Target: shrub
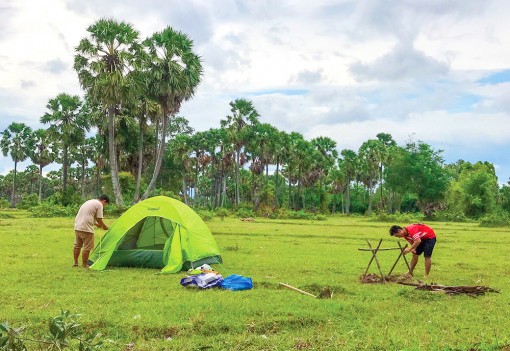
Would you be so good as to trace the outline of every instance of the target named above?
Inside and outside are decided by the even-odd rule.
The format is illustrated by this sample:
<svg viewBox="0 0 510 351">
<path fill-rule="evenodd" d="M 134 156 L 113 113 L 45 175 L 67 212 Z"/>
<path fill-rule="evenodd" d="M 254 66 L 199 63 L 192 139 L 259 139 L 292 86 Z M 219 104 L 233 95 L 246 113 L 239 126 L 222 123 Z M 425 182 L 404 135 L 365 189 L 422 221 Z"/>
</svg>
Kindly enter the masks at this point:
<svg viewBox="0 0 510 351">
<path fill-rule="evenodd" d="M 255 214 L 252 209 L 246 208 L 242 207 L 244 208 L 239 208 L 235 213 L 236 217 L 242 218 L 255 217 Z"/>
<path fill-rule="evenodd" d="M 481 218 L 480 222 L 480 226 L 485 227 L 505 227 L 510 226 L 510 218 L 508 215 L 497 213 L 493 214 L 487 215 Z"/>
<path fill-rule="evenodd" d="M 10 202 L 7 200 L 2 198 L 1 200 L 0 198 L 0 209 L 2 209 L 9 208 L 10 206 Z"/>
<path fill-rule="evenodd" d="M 222 221 L 224 218 L 229 216 L 229 212 L 226 208 L 220 207 L 215 210 L 216 216 L 220 217 Z"/>
<path fill-rule="evenodd" d="M 29 209 L 29 208 L 37 206 L 39 202 L 39 198 L 37 194 L 23 194 L 23 195 L 20 202 L 16 205 L 16 208 L 23 209 Z"/>
<path fill-rule="evenodd" d="M 195 212 L 203 219 L 201 220 L 208 221 L 215 217 L 215 213 L 205 209 L 196 209 Z"/>
<path fill-rule="evenodd" d="M 436 211 L 432 217 L 435 220 L 439 221 L 460 222 L 469 222 L 470 220 L 471 219 L 467 218 L 463 212 L 454 210 L 452 211 L 446 210 L 448 211 Z"/>
<path fill-rule="evenodd" d="M 76 215 L 78 208 L 75 206 L 70 206 L 66 207 L 58 204 L 43 203 L 39 205 L 28 209 L 31 217 L 40 218 L 63 217 L 72 217 Z"/>
<path fill-rule="evenodd" d="M 402 213 L 398 212 L 391 214 L 384 212 L 380 212 L 375 214 L 370 217 L 370 221 L 386 222 L 399 223 L 406 223 L 421 222 L 426 218 L 422 213 Z"/>
</svg>

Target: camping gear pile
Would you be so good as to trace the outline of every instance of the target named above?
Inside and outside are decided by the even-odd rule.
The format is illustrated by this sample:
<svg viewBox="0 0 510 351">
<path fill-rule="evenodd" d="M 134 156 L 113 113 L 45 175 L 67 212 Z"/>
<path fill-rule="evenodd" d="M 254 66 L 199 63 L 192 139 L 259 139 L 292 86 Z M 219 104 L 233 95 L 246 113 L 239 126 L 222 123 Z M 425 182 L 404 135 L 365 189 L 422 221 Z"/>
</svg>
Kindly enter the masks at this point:
<svg viewBox="0 0 510 351">
<path fill-rule="evenodd" d="M 231 290 L 245 290 L 253 288 L 253 284 L 251 278 L 247 278 L 236 274 L 230 275 L 225 278 L 220 274 L 212 269 L 209 265 L 205 264 L 200 267 L 188 271 L 189 275 L 184 278 L 182 278 L 180 284 L 183 286 L 196 287 L 204 289 L 216 287 Z"/>
</svg>

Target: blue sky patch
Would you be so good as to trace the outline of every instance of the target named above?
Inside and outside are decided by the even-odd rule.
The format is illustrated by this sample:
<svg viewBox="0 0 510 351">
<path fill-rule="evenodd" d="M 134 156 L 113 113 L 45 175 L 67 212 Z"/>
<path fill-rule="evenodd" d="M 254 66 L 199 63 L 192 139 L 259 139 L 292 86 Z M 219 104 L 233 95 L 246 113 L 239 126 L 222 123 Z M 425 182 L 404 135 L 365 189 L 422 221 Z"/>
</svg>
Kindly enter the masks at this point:
<svg viewBox="0 0 510 351">
<path fill-rule="evenodd" d="M 500 71 L 489 75 L 485 77 L 478 80 L 477 83 L 485 85 L 494 85 L 507 82 L 510 82 L 510 69 Z"/>
<path fill-rule="evenodd" d="M 267 89 L 269 90 L 264 90 L 253 92 L 250 93 L 250 95 L 258 96 L 263 95 L 280 94 L 285 95 L 304 95 L 309 92 L 308 91 L 307 89 Z"/>
<path fill-rule="evenodd" d="M 459 96 L 452 102 L 452 104 L 448 111 L 454 113 L 458 113 L 470 111 L 472 110 L 474 106 L 482 100 L 482 97 L 474 94 L 463 94 Z"/>
</svg>

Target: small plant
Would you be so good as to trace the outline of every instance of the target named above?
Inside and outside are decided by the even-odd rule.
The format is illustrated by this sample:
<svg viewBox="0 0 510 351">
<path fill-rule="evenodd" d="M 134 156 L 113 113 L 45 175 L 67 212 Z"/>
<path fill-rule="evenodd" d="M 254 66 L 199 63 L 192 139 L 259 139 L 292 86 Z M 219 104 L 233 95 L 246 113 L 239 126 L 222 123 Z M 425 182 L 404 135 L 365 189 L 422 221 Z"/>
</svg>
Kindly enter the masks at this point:
<svg viewBox="0 0 510 351">
<path fill-rule="evenodd" d="M 201 220 L 208 221 L 215 217 L 215 213 L 212 212 L 207 210 L 202 209 L 198 209 L 197 211 L 196 209 L 197 214 L 203 219 Z"/>
<path fill-rule="evenodd" d="M 215 210 L 217 216 L 223 221 L 225 217 L 227 217 L 229 215 L 229 211 L 225 208 L 219 208 Z"/>
<path fill-rule="evenodd" d="M 66 310 L 61 310 L 60 315 L 50 319 L 48 325 L 49 331 L 49 335 L 42 340 L 36 340 L 31 338 L 25 337 L 23 333 L 25 329 L 24 327 L 16 328 L 12 328 L 6 323 L 0 324 L 0 350 L 19 351 L 23 351 L 28 350 L 26 343 L 28 341 L 40 344 L 40 349 L 45 350 L 62 350 L 67 348 L 74 349 L 81 351 L 99 350 L 103 342 L 100 338 L 100 334 L 90 335 L 84 335 L 81 325 L 76 321 L 81 315 L 73 314 Z"/>
<path fill-rule="evenodd" d="M 8 323 L 4 323 L 0 325 L 0 350 L 4 350 L 21 351 L 27 350 L 27 349 L 22 338 L 22 334 L 24 330 L 24 327 L 17 328 L 13 328 L 8 325 Z"/>
</svg>

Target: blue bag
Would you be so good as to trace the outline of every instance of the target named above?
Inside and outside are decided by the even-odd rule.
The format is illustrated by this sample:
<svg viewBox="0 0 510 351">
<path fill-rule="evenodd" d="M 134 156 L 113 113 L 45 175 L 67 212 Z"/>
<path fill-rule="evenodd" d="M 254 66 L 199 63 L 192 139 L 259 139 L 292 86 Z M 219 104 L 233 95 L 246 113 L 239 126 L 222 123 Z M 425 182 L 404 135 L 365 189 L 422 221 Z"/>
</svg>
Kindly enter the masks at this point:
<svg viewBox="0 0 510 351">
<path fill-rule="evenodd" d="M 235 274 L 228 276 L 221 282 L 221 288 L 227 289 L 235 291 L 236 290 L 243 290 L 252 289 L 253 287 L 252 279 Z"/>
</svg>

